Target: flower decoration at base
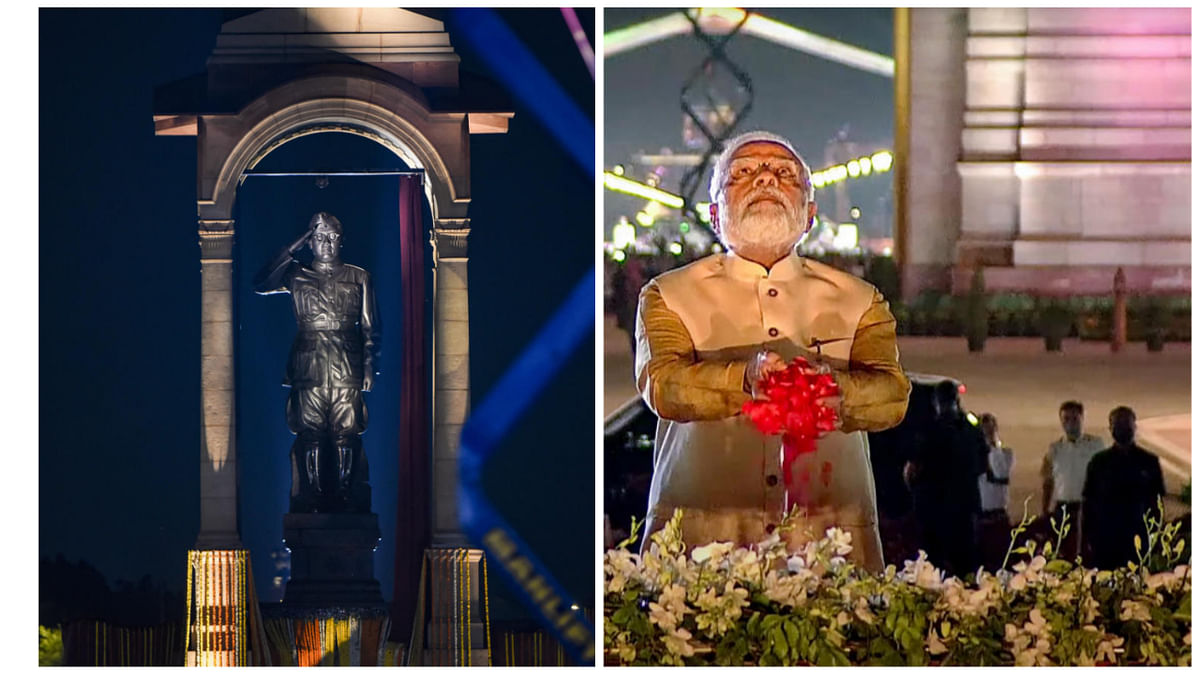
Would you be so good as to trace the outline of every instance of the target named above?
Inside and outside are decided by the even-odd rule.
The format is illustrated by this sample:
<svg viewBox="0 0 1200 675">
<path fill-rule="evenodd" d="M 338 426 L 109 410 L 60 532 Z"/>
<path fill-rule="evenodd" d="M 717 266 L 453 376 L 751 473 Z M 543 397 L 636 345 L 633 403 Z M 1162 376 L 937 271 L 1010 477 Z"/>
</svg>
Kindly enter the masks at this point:
<svg viewBox="0 0 1200 675">
<path fill-rule="evenodd" d="M 981 567 L 965 579 L 945 575 L 923 554 L 876 575 L 845 560 L 854 543 L 847 533 L 832 527 L 794 551 L 776 534 L 748 547 L 719 541 L 683 554 L 682 510 L 676 510 L 642 555 L 620 548 L 605 555 L 604 634 L 606 665 L 753 665 L 972 666 L 1165 665 L 1185 667 L 1191 665 L 1191 566 L 1176 549 L 1179 522 L 1165 523 L 1160 503 L 1159 516 L 1150 521 L 1146 538 L 1169 555 L 1108 570 L 1094 570 L 1026 545 L 1015 565 L 993 571 Z M 802 515 L 796 509 L 779 525 L 782 530 Z"/>
</svg>

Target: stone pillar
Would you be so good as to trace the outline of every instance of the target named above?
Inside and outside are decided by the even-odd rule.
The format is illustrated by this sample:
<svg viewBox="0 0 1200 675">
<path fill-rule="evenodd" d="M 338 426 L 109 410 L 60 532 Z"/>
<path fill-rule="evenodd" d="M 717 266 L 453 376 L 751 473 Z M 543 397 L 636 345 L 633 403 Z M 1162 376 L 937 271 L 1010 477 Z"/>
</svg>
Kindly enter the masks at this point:
<svg viewBox="0 0 1200 675">
<path fill-rule="evenodd" d="M 424 656 L 419 665 L 488 665 L 483 617 L 484 601 L 480 588 L 482 551 L 469 548 L 459 524 L 457 509 L 459 436 L 469 412 L 470 395 L 469 362 L 469 323 L 467 238 L 470 226 L 469 219 L 437 219 L 433 230 L 434 272 L 433 364 L 434 392 L 431 533 L 431 549 L 426 554 L 430 565 L 429 590 L 432 610 L 425 623 Z M 470 606 L 469 617 L 454 614 Z"/>
<path fill-rule="evenodd" d="M 233 220 L 199 220 L 199 240 L 201 252 L 201 366 L 202 408 L 200 474 L 200 530 L 195 549 L 242 549 L 238 530 L 237 473 L 234 409 L 234 347 L 232 254 L 234 238 Z"/>
<path fill-rule="evenodd" d="M 469 369 L 469 332 L 467 254 L 468 219 L 439 219 L 435 224 L 433 235 L 435 265 L 434 280 L 434 357 L 434 395 L 432 483 L 432 510 L 431 539 L 433 547 L 465 547 L 467 542 L 459 527 L 457 503 L 459 437 L 469 410 L 470 392 Z"/>
<path fill-rule="evenodd" d="M 965 51 L 966 88 L 960 161 L 962 225 L 956 252 L 955 288 L 966 288 L 974 266 L 984 266 L 989 290 L 1020 291 L 1060 295 L 1108 293 L 1116 265 L 1123 265 L 1132 292 L 1186 291 L 1190 287 L 1191 23 L 1189 8 L 1034 8 L 971 8 L 967 13 Z M 927 35 L 920 44 L 936 42 Z"/>
<path fill-rule="evenodd" d="M 903 158 L 907 180 L 902 197 L 907 218 L 898 247 L 903 252 L 901 273 L 903 294 L 909 300 L 921 290 L 931 288 L 950 289 L 949 269 L 955 258 L 955 244 L 959 238 L 962 203 L 961 183 L 957 169 L 966 81 L 963 65 L 966 35 L 967 14 L 965 9 L 941 8 L 913 8 L 908 10 L 908 63 L 897 67 L 908 67 L 908 101 L 897 100 L 897 105 L 907 105 L 908 137 L 904 140 L 908 156 Z"/>
<path fill-rule="evenodd" d="M 430 575 L 430 612 L 426 624 L 422 647 L 424 654 L 418 665 L 433 666 L 487 666 L 489 659 L 485 620 L 488 609 L 483 588 L 482 565 L 483 551 L 477 549 L 445 548 L 427 552 Z"/>
</svg>

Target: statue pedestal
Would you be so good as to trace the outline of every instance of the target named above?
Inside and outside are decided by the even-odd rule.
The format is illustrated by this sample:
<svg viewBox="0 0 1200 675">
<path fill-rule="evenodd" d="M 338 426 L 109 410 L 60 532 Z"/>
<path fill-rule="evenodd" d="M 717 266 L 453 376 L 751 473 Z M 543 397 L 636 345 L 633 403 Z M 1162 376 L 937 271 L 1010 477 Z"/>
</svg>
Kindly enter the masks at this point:
<svg viewBox="0 0 1200 675">
<path fill-rule="evenodd" d="M 384 610 L 386 606 L 373 570 L 373 553 L 380 539 L 377 514 L 318 514 L 289 513 L 284 515 L 283 524 L 284 541 L 291 553 L 291 577 L 286 586 L 283 604 L 289 608 L 365 608 Z"/>
</svg>

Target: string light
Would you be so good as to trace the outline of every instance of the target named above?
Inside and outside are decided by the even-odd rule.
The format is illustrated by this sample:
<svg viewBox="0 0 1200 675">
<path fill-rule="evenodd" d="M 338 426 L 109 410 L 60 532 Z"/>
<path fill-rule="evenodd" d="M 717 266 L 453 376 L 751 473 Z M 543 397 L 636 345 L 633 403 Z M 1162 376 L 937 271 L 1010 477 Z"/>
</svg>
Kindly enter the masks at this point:
<svg viewBox="0 0 1200 675">
<path fill-rule="evenodd" d="M 488 594 L 488 578 L 487 571 L 486 554 L 481 557 L 483 587 L 484 593 L 485 610 L 484 617 L 485 637 L 488 655 L 488 667 L 492 666 L 492 654 L 490 636 L 490 614 Z"/>
<path fill-rule="evenodd" d="M 889 150 L 881 150 L 869 156 L 865 156 L 852 159 L 843 164 L 835 165 L 812 173 L 813 188 L 824 188 L 849 178 L 867 177 L 874 173 L 881 173 L 889 171 L 893 167 L 894 157 Z"/>
</svg>

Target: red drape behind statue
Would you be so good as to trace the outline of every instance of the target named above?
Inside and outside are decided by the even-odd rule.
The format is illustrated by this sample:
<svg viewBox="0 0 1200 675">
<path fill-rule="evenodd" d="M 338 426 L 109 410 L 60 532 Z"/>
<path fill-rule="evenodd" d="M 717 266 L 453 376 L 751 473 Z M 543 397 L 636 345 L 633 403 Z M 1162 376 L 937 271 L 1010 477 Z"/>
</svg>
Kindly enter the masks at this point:
<svg viewBox="0 0 1200 675">
<path fill-rule="evenodd" d="M 399 203 L 399 222 L 401 230 L 400 263 L 402 285 L 404 336 L 402 342 L 399 438 L 398 444 L 397 513 L 395 537 L 394 592 L 392 607 L 392 640 L 408 643 L 410 636 L 422 556 L 430 538 L 429 487 L 429 450 L 428 431 L 430 376 L 428 372 L 425 312 L 425 234 L 422 216 L 424 200 L 422 175 L 405 175 L 400 178 Z"/>
</svg>

